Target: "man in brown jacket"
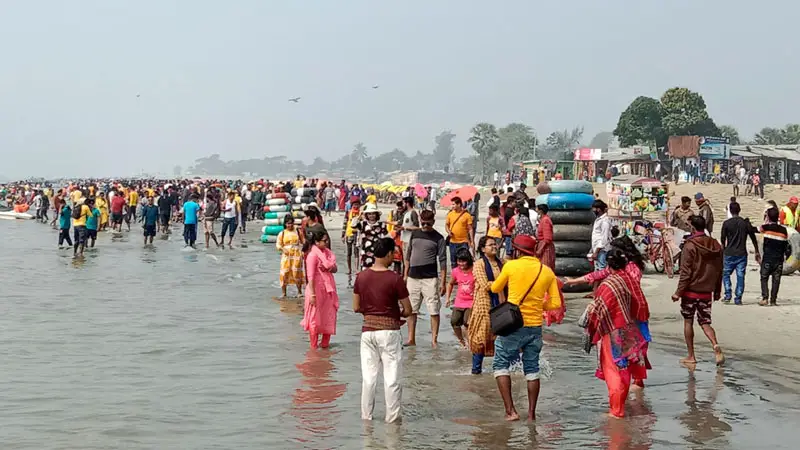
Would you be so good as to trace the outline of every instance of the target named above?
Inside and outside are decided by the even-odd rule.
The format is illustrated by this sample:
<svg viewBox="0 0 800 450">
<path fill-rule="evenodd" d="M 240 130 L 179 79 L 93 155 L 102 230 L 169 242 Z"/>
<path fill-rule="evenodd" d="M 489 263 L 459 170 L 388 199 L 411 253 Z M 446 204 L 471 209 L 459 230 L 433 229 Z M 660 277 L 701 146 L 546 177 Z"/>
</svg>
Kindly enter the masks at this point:
<svg viewBox="0 0 800 450">
<path fill-rule="evenodd" d="M 705 234 L 707 227 L 706 220 L 700 216 L 692 216 L 690 220 L 692 228 L 692 234 L 686 238 L 681 255 L 679 282 L 671 300 L 681 302 L 681 314 L 684 319 L 684 335 L 688 352 L 687 357 L 679 361 L 685 365 L 692 365 L 696 364 L 694 349 L 694 333 L 693 324 L 695 315 L 704 333 L 711 343 L 715 354 L 716 363 L 719 367 L 724 363 L 725 357 L 717 341 L 715 331 L 711 325 L 711 309 L 712 301 L 718 301 L 721 296 L 723 261 L 723 248 L 715 239 Z"/>
<path fill-rule="evenodd" d="M 698 215 L 702 217 L 705 221 L 707 231 L 710 236 L 713 232 L 714 221 L 714 217 L 712 208 L 708 199 L 705 199 L 702 193 L 698 192 L 695 196 L 695 201 L 698 208 Z"/>
</svg>

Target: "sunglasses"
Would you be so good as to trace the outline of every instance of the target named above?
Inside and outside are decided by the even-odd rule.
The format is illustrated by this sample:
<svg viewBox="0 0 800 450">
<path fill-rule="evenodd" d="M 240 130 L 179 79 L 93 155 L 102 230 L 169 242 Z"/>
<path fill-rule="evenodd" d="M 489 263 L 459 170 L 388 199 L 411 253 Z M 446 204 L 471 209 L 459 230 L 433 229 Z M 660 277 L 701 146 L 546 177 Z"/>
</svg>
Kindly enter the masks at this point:
<svg viewBox="0 0 800 450">
<path fill-rule="evenodd" d="M 432 221 L 424 221 L 420 223 L 422 224 L 420 225 L 425 226 L 433 226 L 434 224 L 434 222 Z"/>
</svg>

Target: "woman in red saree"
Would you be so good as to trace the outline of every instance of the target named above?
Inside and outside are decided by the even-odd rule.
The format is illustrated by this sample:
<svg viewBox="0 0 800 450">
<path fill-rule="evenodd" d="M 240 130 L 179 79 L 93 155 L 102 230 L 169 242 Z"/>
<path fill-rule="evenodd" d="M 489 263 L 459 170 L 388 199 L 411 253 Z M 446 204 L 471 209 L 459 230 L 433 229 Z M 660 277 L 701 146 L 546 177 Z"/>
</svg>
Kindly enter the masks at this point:
<svg viewBox="0 0 800 450">
<path fill-rule="evenodd" d="M 592 345 L 597 345 L 599 365 L 595 375 L 606 382 L 609 394 L 610 416 L 617 418 L 624 417 L 626 401 L 632 379 L 642 380 L 646 378 L 647 362 L 645 355 L 646 341 L 639 328 L 638 323 L 647 312 L 646 305 L 639 304 L 643 298 L 631 294 L 631 288 L 636 282 L 623 270 L 629 262 L 622 250 L 614 248 L 609 252 L 607 260 L 612 272 L 600 285 L 596 291 L 594 300 L 588 305 L 579 322 L 585 329 L 584 350 L 590 351 Z"/>
</svg>

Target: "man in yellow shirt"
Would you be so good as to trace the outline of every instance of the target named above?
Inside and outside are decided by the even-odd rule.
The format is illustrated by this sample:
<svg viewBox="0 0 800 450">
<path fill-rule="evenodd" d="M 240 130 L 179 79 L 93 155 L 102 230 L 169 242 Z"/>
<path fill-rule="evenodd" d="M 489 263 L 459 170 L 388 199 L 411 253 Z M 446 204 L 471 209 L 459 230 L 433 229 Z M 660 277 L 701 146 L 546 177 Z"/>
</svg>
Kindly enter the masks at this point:
<svg viewBox="0 0 800 450">
<path fill-rule="evenodd" d="M 70 194 L 70 199 L 73 205 L 73 209 L 78 202 L 82 197 L 82 193 L 78 186 L 74 186 Z"/>
<path fill-rule="evenodd" d="M 542 334 L 543 311 L 561 308 L 562 300 L 555 273 L 535 257 L 536 241 L 533 237 L 526 235 L 518 235 L 512 243 L 516 258 L 507 262 L 503 267 L 500 274 L 492 284 L 491 291 L 498 294 L 508 287 L 508 302 L 519 306 L 524 325 L 507 336 L 497 336 L 495 343 L 495 356 L 493 362 L 493 371 L 505 408 L 506 420 L 519 420 L 519 415 L 515 409 L 511 393 L 510 365 L 518 358 L 520 350 L 526 380 L 529 404 L 528 408 L 529 420 L 535 420 L 535 412 L 540 388 L 539 375 L 539 356 L 543 345 Z"/>
<path fill-rule="evenodd" d="M 128 192 L 126 197 L 127 203 L 127 210 L 125 219 L 129 232 L 130 228 L 131 220 L 136 221 L 136 210 L 138 206 L 139 199 L 139 195 L 135 187 L 131 187 Z"/>
<path fill-rule="evenodd" d="M 88 217 L 93 215 L 91 208 L 85 204 L 85 199 L 80 197 L 73 208 L 72 219 L 72 223 L 74 231 L 74 240 L 73 244 L 74 250 L 74 256 L 83 256 L 87 240 L 87 231 L 86 222 Z"/>
<path fill-rule="evenodd" d="M 474 229 L 472 216 L 464 209 L 462 199 L 458 197 L 454 197 L 452 201 L 453 205 L 453 209 L 447 214 L 445 225 L 445 229 L 449 239 L 449 244 L 451 269 L 457 265 L 455 259 L 457 251 L 461 248 L 465 248 L 472 251 L 474 239 Z"/>
</svg>

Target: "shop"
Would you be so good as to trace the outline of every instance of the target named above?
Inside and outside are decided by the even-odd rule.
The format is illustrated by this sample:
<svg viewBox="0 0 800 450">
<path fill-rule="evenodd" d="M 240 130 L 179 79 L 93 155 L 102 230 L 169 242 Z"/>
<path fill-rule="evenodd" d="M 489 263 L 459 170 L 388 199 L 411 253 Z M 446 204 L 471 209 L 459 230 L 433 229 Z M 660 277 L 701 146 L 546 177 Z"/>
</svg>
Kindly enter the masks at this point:
<svg viewBox="0 0 800 450">
<path fill-rule="evenodd" d="M 598 173 L 598 163 L 602 157 L 602 149 L 582 148 L 574 151 L 574 156 L 573 171 L 577 179 L 590 181 L 596 178 Z"/>
<path fill-rule="evenodd" d="M 634 226 L 636 221 L 647 221 L 665 226 L 669 223 L 667 219 L 669 208 L 669 188 L 668 184 L 655 179 L 633 175 L 622 175 L 610 179 L 606 184 L 608 203 L 609 208 L 608 214 L 614 224 L 619 227 L 621 234 L 632 235 Z"/>
<path fill-rule="evenodd" d="M 728 173 L 730 161 L 731 153 L 730 139 L 726 137 L 700 137 L 698 150 L 700 170 L 701 176 L 705 179 L 709 179 L 713 176 L 723 176 Z"/>
<path fill-rule="evenodd" d="M 615 176 L 624 175 L 632 175 L 642 177 L 654 177 L 656 167 L 659 162 L 651 160 L 649 155 L 610 154 L 604 156 L 602 161 L 598 164 L 599 174 L 607 180 Z"/>
<path fill-rule="evenodd" d="M 574 172 L 573 161 L 555 160 L 528 160 L 521 163 L 523 169 L 527 172 L 526 177 L 526 185 L 533 186 L 537 185 L 535 181 L 538 174 L 538 180 L 542 181 L 551 179 L 559 172 L 564 180 L 573 179 Z"/>
</svg>

